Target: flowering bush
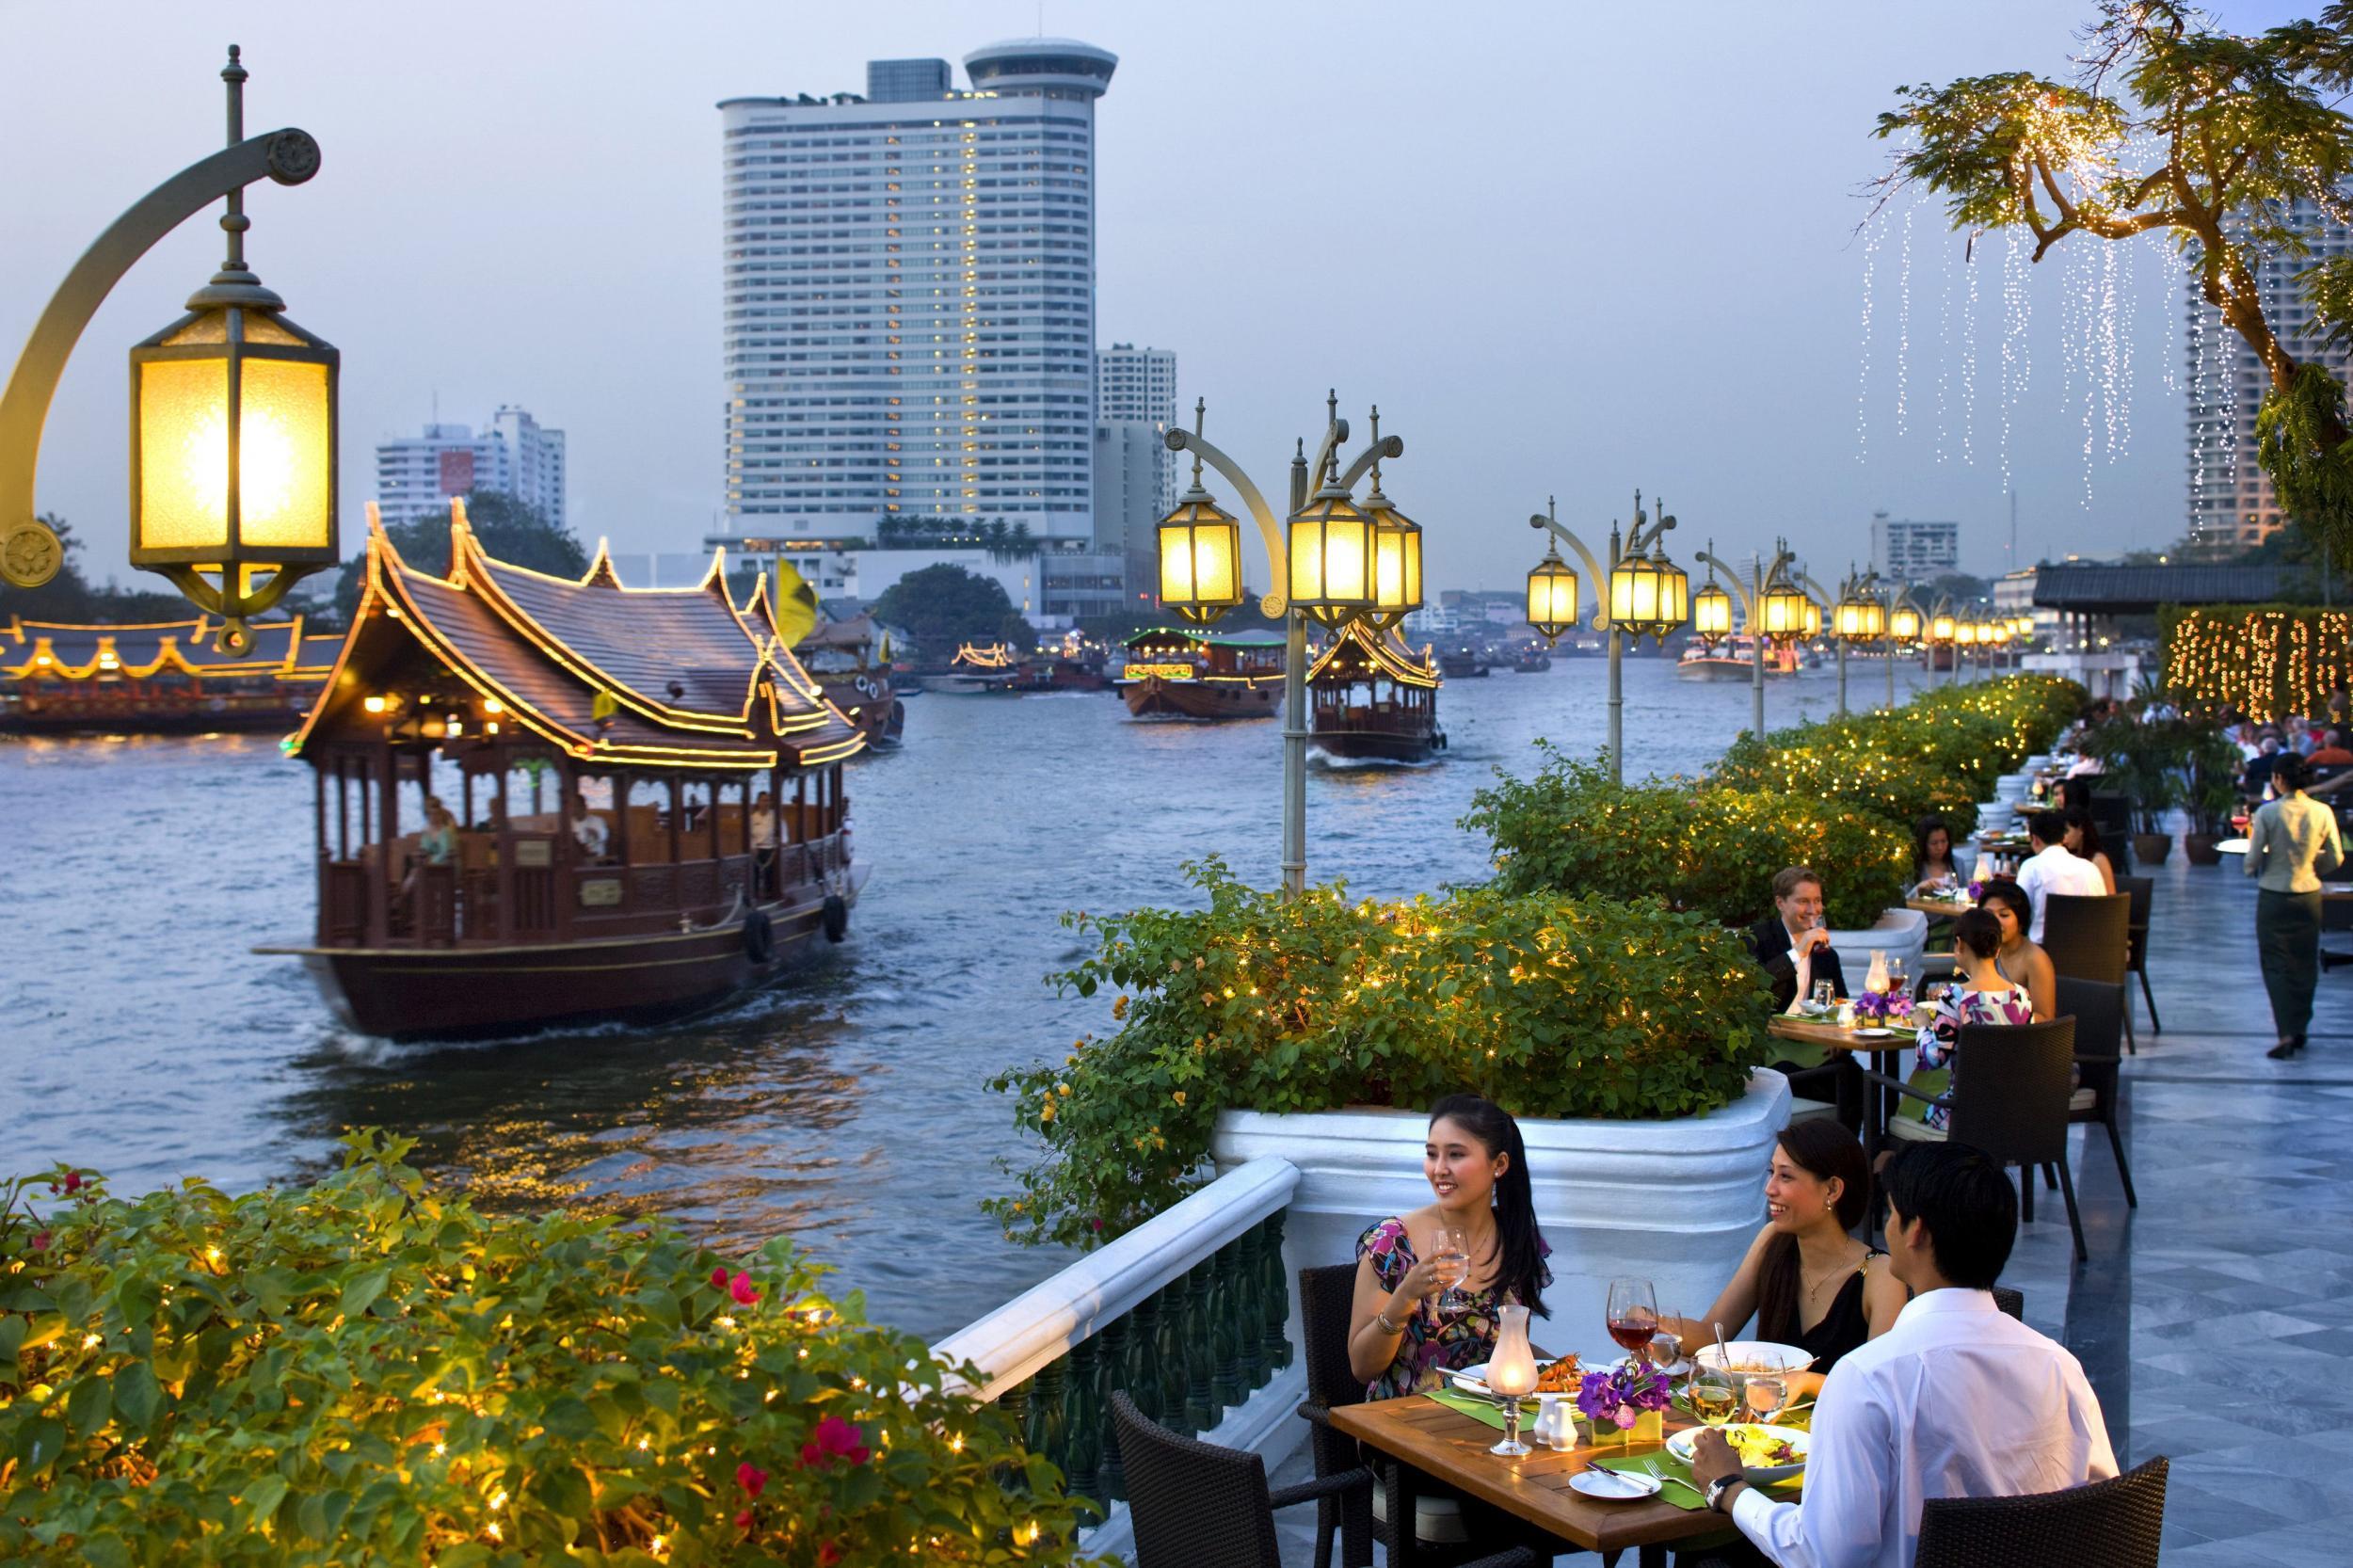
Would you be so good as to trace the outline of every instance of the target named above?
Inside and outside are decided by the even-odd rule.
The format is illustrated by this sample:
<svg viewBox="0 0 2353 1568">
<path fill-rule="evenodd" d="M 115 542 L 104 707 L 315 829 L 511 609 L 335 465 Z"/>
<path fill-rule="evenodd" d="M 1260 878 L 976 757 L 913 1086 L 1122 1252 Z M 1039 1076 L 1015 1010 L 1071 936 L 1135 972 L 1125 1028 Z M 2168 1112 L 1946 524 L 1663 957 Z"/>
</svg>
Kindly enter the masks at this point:
<svg viewBox="0 0 2353 1568">
<path fill-rule="evenodd" d="M 20 1208 L 25 1178 L 0 1192 L 0 1562 L 56 1565 L 419 1563 L 462 1568 L 562 1560 L 617 1564 L 773 1561 L 809 1568 L 902 1559 L 952 1563 L 1069 1563 L 1074 1513 L 1049 1464 L 1023 1451 L 1008 1417 L 959 1391 L 920 1340 L 863 1323 L 856 1296 L 838 1304 L 816 1291 L 821 1272 L 779 1240 L 732 1266 L 664 1226 L 624 1226 L 609 1219 L 484 1217 L 398 1162 L 408 1144 L 363 1133 L 348 1138 L 343 1168 L 313 1185 L 231 1197 L 200 1181 L 123 1202 L 78 1171 L 47 1177 L 61 1202 L 37 1220 Z"/>
<path fill-rule="evenodd" d="M 1016 1096 L 1018 1119 L 1041 1143 L 1035 1162 L 1015 1173 L 1019 1193 L 987 1204 L 1016 1240 L 1093 1245 L 1134 1226 L 1200 1185 L 1218 1111 L 1305 1112 L 1359 1104 L 1421 1108 L 1456 1090 L 1476 1090 L 1523 1116 L 1675 1117 L 1717 1110 L 1743 1092 L 1751 1067 L 1769 1058 L 1769 989 L 1739 939 L 1705 917 L 1546 891 L 1519 896 L 1486 887 L 1400 903 L 1349 902 L 1339 886 L 1315 888 L 1292 902 L 1241 885 L 1214 859 L 1186 871 L 1209 895 L 1209 908 L 1064 918 L 1097 940 L 1097 952 L 1056 982 L 1084 996 L 1115 989 L 1110 1037 L 1080 1040 L 1064 1061 L 1004 1074 L 990 1086 Z"/>
<path fill-rule="evenodd" d="M 1621 1428 L 1632 1428 L 1642 1413 L 1666 1410 L 1671 1401 L 1671 1381 L 1656 1364 L 1630 1357 L 1608 1372 L 1587 1372 L 1581 1380 L 1576 1402 L 1578 1410 L 1593 1421 Z"/>
<path fill-rule="evenodd" d="M 1519 894 L 1546 889 L 1669 904 L 1734 927 L 1749 926 L 1771 910 L 1771 878 L 1785 865 L 1809 865 L 1823 872 L 1827 920 L 1833 928 L 1867 929 L 1886 907 L 1900 903 L 1913 863 L 1909 830 L 1866 810 L 1824 800 L 1737 790 L 1699 788 L 1680 778 L 1638 785 L 1619 785 L 1597 764 L 1577 760 L 1540 742 L 1543 764 L 1529 780 L 1499 776 L 1497 783 L 1477 792 L 1462 824 L 1492 838 L 1499 888 Z"/>
</svg>

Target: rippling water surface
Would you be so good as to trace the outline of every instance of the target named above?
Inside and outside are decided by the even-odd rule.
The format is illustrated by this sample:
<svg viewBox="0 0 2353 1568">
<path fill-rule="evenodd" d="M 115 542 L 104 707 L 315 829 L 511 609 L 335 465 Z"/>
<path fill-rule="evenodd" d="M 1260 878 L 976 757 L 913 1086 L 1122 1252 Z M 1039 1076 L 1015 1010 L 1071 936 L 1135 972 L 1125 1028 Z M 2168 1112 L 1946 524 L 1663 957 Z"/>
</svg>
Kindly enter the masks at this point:
<svg viewBox="0 0 2353 1568">
<path fill-rule="evenodd" d="M 1040 977 L 1081 956 L 1059 913 L 1185 900 L 1178 863 L 1216 852 L 1260 884 L 1277 878 L 1280 741 L 1273 721 L 1207 727 L 1136 724 L 1110 696 L 1008 698 L 924 695 L 909 702 L 906 748 L 853 764 L 849 781 L 859 857 L 873 871 L 849 941 L 794 982 L 714 1017 L 660 1030 L 595 1030 L 459 1048 L 392 1046 L 339 1029 L 295 960 L 252 956 L 250 945 L 305 933 L 312 916 L 309 769 L 282 760 L 269 737 L 0 744 L 0 1174 L 67 1160 L 106 1171 L 124 1193 L 196 1174 L 238 1190 L 318 1169 L 341 1128 L 378 1124 L 419 1140 L 412 1159 L 498 1206 L 664 1210 L 723 1239 L 794 1232 L 867 1295 L 874 1316 L 933 1336 L 965 1323 L 1060 1266 L 1057 1254 L 1008 1246 L 975 1205 L 1000 1185 L 993 1161 L 1017 1150 L 1005 1099 L 980 1087 L 986 1078 L 1108 1023 L 1104 1000 L 1057 1000 Z M 1606 733 L 1603 661 L 1448 683 L 1439 703 L 1451 749 L 1431 767 L 1309 767 L 1309 874 L 1381 896 L 1483 875 L 1483 845 L 1453 825 L 1497 765 L 1527 772 L 1537 737 L 1589 752 Z M 1695 771 L 1748 723 L 1747 685 L 1681 680 L 1660 660 L 1626 664 L 1629 772 Z M 1769 723 L 1830 712 L 1835 680 L 1827 669 L 1770 683 Z M 1851 678 L 1858 706 L 1884 692 L 1882 672 L 1866 663 Z"/>
</svg>

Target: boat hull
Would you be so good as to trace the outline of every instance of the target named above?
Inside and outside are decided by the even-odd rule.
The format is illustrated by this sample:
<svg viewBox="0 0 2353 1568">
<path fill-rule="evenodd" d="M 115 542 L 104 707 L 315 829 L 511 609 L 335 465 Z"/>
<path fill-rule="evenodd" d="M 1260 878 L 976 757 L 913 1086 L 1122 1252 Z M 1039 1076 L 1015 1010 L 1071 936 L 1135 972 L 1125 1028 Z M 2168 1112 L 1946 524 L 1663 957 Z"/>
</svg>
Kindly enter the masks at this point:
<svg viewBox="0 0 2353 1568">
<path fill-rule="evenodd" d="M 1433 760 L 1445 746 L 1443 732 L 1402 733 L 1373 730 L 1342 730 L 1338 731 L 1318 731 L 1312 734 L 1308 744 L 1333 758 L 1354 760 L 1383 760 L 1410 762 Z"/>
<path fill-rule="evenodd" d="M 600 938 L 582 942 L 433 948 L 269 947 L 256 952 L 298 955 L 341 1021 L 359 1032 L 397 1040 L 501 1038 L 566 1024 L 616 1021 L 644 1023 L 687 1016 L 776 982 L 828 947 L 824 934 L 824 897 L 813 886 L 798 898 L 764 904 L 775 938 L 768 964 L 755 964 L 746 952 L 741 920 L 706 930 Z M 842 895 L 854 906 L 867 873 L 854 868 Z"/>
<path fill-rule="evenodd" d="M 867 672 L 846 672 L 817 677 L 823 695 L 864 735 L 870 747 L 888 748 L 901 744 L 904 730 L 904 710 L 888 675 Z"/>
<path fill-rule="evenodd" d="M 1118 682 L 1121 695 L 1134 717 L 1208 721 L 1271 718 L 1278 714 L 1284 684 L 1280 678 L 1247 680 L 1168 680 L 1157 675 Z"/>
</svg>

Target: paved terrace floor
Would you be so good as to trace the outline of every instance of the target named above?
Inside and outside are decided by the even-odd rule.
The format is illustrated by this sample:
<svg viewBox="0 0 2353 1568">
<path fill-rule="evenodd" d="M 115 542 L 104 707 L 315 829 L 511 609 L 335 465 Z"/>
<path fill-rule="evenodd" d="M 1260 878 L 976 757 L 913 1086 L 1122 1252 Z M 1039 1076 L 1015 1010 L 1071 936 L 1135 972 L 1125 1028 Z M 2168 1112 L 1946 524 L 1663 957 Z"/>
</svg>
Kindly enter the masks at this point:
<svg viewBox="0 0 2353 1568">
<path fill-rule="evenodd" d="M 2073 1165 L 2090 1260 L 2074 1267 L 2059 1194 L 2038 1192 L 2036 1223 L 2025 1226 L 2004 1281 L 2025 1291 L 2027 1321 L 2071 1347 L 2089 1372 L 2123 1464 L 2163 1453 L 2172 1459 L 2162 1558 L 2168 1567 L 2340 1568 L 2353 1559 L 2353 967 L 2324 972 L 2308 1050 L 2290 1064 L 2265 1059 L 2273 1037 L 2253 947 L 2254 888 L 2234 859 L 2215 868 L 2187 868 L 2178 847 L 2156 875 L 2149 967 L 2164 1032 L 2153 1034 L 2137 984 L 2132 987 L 2140 1050 L 2124 1067 L 2125 1138 L 2141 1206 L 2127 1208 L 2103 1130 L 2078 1128 Z M 1281 1515 L 1286 1568 L 1312 1562 L 1312 1509 Z M 1275 1480 L 1278 1485 L 1308 1475 L 1304 1450 Z M 2329 944 L 2353 951 L 2353 936 L 2333 936 Z"/>
</svg>

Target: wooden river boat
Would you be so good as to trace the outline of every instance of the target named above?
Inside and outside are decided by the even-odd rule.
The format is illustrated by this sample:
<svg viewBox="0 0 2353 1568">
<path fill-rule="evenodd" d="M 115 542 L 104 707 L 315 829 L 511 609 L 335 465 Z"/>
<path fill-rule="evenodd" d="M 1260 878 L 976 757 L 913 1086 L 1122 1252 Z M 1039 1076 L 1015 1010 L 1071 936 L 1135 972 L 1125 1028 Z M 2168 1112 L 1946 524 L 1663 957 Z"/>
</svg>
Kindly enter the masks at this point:
<svg viewBox="0 0 2353 1568">
<path fill-rule="evenodd" d="M 1159 628 L 1128 638 L 1126 671 L 1113 684 L 1136 718 L 1208 721 L 1274 717 L 1281 708 L 1285 672 L 1285 639 L 1273 634 L 1218 634 L 1185 629 Z"/>
<path fill-rule="evenodd" d="M 1337 759 L 1375 759 L 1409 762 L 1428 760 L 1447 745 L 1435 717 L 1435 699 L 1441 678 L 1427 650 L 1417 657 L 1398 640 L 1394 632 L 1370 632 L 1361 623 L 1352 622 L 1343 629 L 1308 672 L 1311 746 Z"/>
<path fill-rule="evenodd" d="M 625 589 L 602 558 L 579 581 L 546 576 L 488 557 L 474 539 L 454 504 L 450 576 L 440 579 L 406 564 L 371 514 L 364 596 L 331 673 L 286 750 L 313 768 L 318 896 L 313 937 L 255 950 L 299 956 L 351 1028 L 391 1037 L 496 1037 L 568 1021 L 657 1018 L 691 1012 L 776 978 L 824 939 L 840 940 L 865 873 L 852 860 L 841 764 L 866 743 L 775 633 L 763 581 L 745 606 L 732 602 L 718 556 L 703 585 L 691 589 Z M 450 812 L 434 823 L 428 799 Z"/>
<path fill-rule="evenodd" d="M 340 639 L 304 635 L 301 617 L 252 625 L 254 648 L 243 658 L 223 654 L 216 646 L 221 622 L 208 616 L 184 621 L 115 625 L 27 621 L 12 616 L 0 623 L 0 732 L 55 735 L 79 733 L 196 734 L 230 731 L 287 731 L 297 724 Z"/>
</svg>

